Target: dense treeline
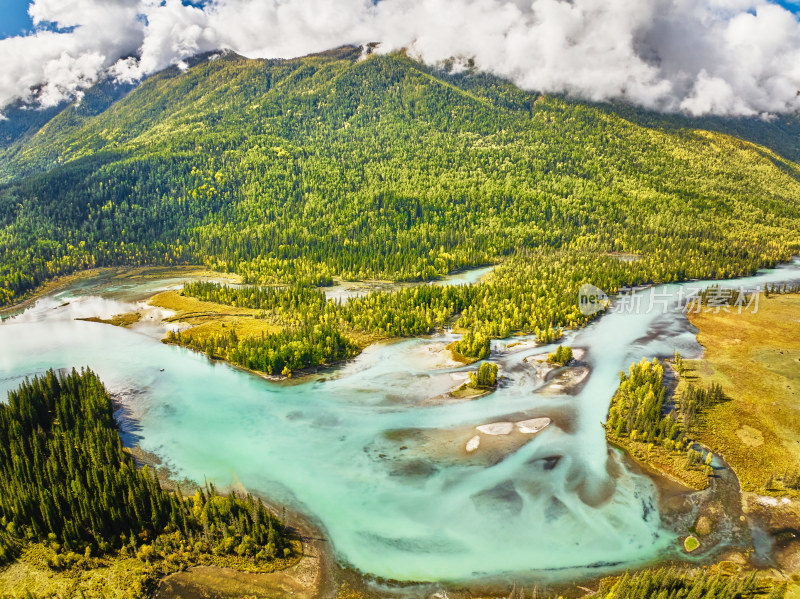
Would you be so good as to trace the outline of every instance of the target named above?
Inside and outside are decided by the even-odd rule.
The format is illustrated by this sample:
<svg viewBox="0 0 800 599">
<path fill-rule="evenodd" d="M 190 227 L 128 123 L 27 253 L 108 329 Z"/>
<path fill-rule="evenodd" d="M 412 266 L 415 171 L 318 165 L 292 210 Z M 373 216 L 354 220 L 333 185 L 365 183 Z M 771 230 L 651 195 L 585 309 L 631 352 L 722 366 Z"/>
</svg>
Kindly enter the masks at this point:
<svg viewBox="0 0 800 599">
<path fill-rule="evenodd" d="M 800 284 L 774 284 L 764 286 L 764 292 L 767 297 L 771 295 L 793 294 L 800 293 Z"/>
<path fill-rule="evenodd" d="M 564 366 L 573 360 L 573 352 L 571 347 L 559 345 L 555 352 L 550 353 L 547 360 L 549 363 Z"/>
<path fill-rule="evenodd" d="M 549 343 L 561 337 L 563 327 L 579 327 L 596 316 L 581 313 L 577 299 L 581 284 L 592 283 L 613 294 L 624 288 L 644 284 L 655 280 L 670 281 L 679 278 L 665 270 L 665 261 L 649 255 L 633 261 L 622 260 L 615 256 L 585 250 L 537 248 L 518 252 L 509 256 L 479 285 L 421 285 L 390 292 L 376 291 L 344 303 L 326 302 L 322 292 L 301 284 L 277 288 L 254 286 L 230 287 L 208 282 L 190 284 L 183 292 L 203 300 L 268 311 L 287 324 L 296 326 L 308 322 L 322 322 L 340 327 L 343 332 L 354 331 L 390 337 L 428 334 L 449 325 L 466 331 L 456 350 L 464 356 L 481 359 L 489 355 L 490 339 L 507 337 L 514 332 L 533 334 L 542 342 Z M 720 272 L 705 272 L 686 263 L 682 277 L 715 277 Z M 747 265 L 731 261 L 726 268 L 747 270 Z M 685 257 L 675 254 L 672 264 L 681 264 Z M 667 247 L 662 255 L 674 256 Z"/>
<path fill-rule="evenodd" d="M 487 389 L 495 387 L 497 383 L 498 365 L 490 362 L 483 362 L 479 367 L 477 371 L 469 373 L 470 386 L 477 389 Z"/>
<path fill-rule="evenodd" d="M 77 552 L 102 554 L 121 549 L 142 553 L 145 557 L 153 551 L 153 543 L 190 545 L 195 552 L 233 553 L 266 560 L 284 556 L 291 548 L 289 537 L 280 522 L 256 498 L 218 495 L 212 487 L 188 499 L 164 491 L 150 469 L 138 469 L 132 457 L 123 450 L 109 397 L 97 376 L 90 371 L 73 371 L 67 375 L 53 372 L 26 382 L 8 395 L 8 403 L 0 406 L 0 561 L 11 558 L 23 542 L 44 541 L 56 552 L 53 566 L 65 566 L 77 559 Z M 158 540 L 165 534 L 171 541 Z"/>
<path fill-rule="evenodd" d="M 662 568 L 632 574 L 628 573 L 610 584 L 603 584 L 598 595 L 603 599 L 752 599 L 760 598 L 781 599 L 785 594 L 785 585 L 779 584 L 774 588 L 763 584 L 757 579 L 755 573 L 745 576 L 736 577 L 713 574 L 706 571 L 698 572 L 691 572 L 670 568 Z"/>
<path fill-rule="evenodd" d="M 277 288 L 254 286 L 233 287 L 212 282 L 197 281 L 185 284 L 182 291 L 183 295 L 194 297 L 200 300 L 259 310 L 274 311 L 278 313 L 285 312 L 293 315 L 307 313 L 319 314 L 326 304 L 326 297 L 324 292 L 307 286 L 297 285 Z"/>
<path fill-rule="evenodd" d="M 455 347 L 457 353 L 469 358 L 482 359 L 488 356 L 490 352 L 490 338 L 479 330 L 471 328 L 466 331 L 457 343 Z"/>
<path fill-rule="evenodd" d="M 664 415 L 663 410 L 666 388 L 663 383 L 664 375 L 664 366 L 657 360 L 649 361 L 644 358 L 638 363 L 632 364 L 627 375 L 620 371 L 620 384 L 617 392 L 612 400 L 606 427 L 617 437 L 629 436 L 634 440 L 660 444 L 666 441 L 681 448 L 684 442 L 684 436 L 674 415 Z"/>
<path fill-rule="evenodd" d="M 167 342 L 182 344 L 206 353 L 211 358 L 223 359 L 246 368 L 270 374 L 291 376 L 293 371 L 314 367 L 328 365 L 357 355 L 360 349 L 352 340 L 330 325 L 308 324 L 304 326 L 288 328 L 274 334 L 239 338 L 233 329 L 229 333 L 206 337 L 184 336 L 179 332 L 168 332 Z"/>
<path fill-rule="evenodd" d="M 542 342 L 551 342 L 561 336 L 561 327 L 580 326 L 595 317 L 582 314 L 577 301 L 580 285 L 590 282 L 613 294 L 623 287 L 638 285 L 654 280 L 671 280 L 675 277 L 664 270 L 664 261 L 650 256 L 634 261 L 624 261 L 614 256 L 583 250 L 537 248 L 520 252 L 508 257 L 482 284 L 454 286 L 422 285 L 389 293 L 377 291 L 341 304 L 332 302 L 324 303 L 324 294 L 304 286 L 295 285 L 277 289 L 252 286 L 229 288 L 212 283 L 201 283 L 187 287 L 184 293 L 203 299 L 255 309 L 268 309 L 290 324 L 314 321 L 337 323 L 342 328 L 387 336 L 412 336 L 430 333 L 449 324 L 467 331 L 456 349 L 465 356 L 483 358 L 489 354 L 489 339 L 506 337 L 516 331 L 536 335 Z M 720 274 L 692 269 L 687 267 L 683 273 L 693 277 Z M 686 258 L 675 255 L 674 263 L 679 264 Z"/>
<path fill-rule="evenodd" d="M 149 471 L 138 469 L 122 450 L 121 442 L 114 423 L 112 408 L 101 382 L 90 372 L 59 376 L 52 372 L 27 383 L 8 395 L 8 405 L 0 405 L 0 516 L 8 533 L 23 538 L 42 539 L 52 532 L 69 548 L 78 548 L 88 544 L 104 551 L 110 542 L 118 542 L 119 535 L 142 530 L 159 531 L 169 524 L 173 510 L 177 511 L 169 494 L 163 491 Z"/>
<path fill-rule="evenodd" d="M 787 258 L 800 248 L 797 166 L 769 152 L 717 134 L 644 128 L 595 107 L 525 93 L 498 79 L 432 72 L 401 55 L 382 55 L 359 61 L 356 49 L 288 61 L 250 61 L 233 56 L 197 64 L 183 74 L 173 68 L 155 76 L 99 114 L 80 114 L 70 108 L 0 158 L 0 170 L 10 181 L 0 189 L 0 305 L 15 302 L 47 278 L 93 266 L 202 262 L 220 270 L 240 272 L 248 283 L 327 285 L 334 276 L 346 279 L 428 280 L 459 269 L 510 258 L 465 310 L 453 309 L 465 328 L 490 338 L 518 329 L 555 337 L 557 328 L 583 322 L 571 294 L 584 281 L 607 290 L 628 284 L 737 276 Z M 424 306 L 414 306 L 412 328 L 422 329 L 439 316 Z M 641 259 L 625 263 L 609 253 L 634 254 Z M 392 320 L 383 327 L 407 327 Z"/>
<path fill-rule="evenodd" d="M 463 313 L 477 301 L 481 300 L 480 291 L 489 287 L 472 285 L 444 286 L 424 285 L 391 292 L 372 292 L 362 297 L 352 298 L 346 302 L 327 302 L 324 293 L 302 286 L 279 288 L 261 288 L 253 286 L 231 287 L 217 283 L 205 282 L 187 284 L 181 293 L 199 299 L 264 311 L 289 327 L 303 326 L 303 333 L 298 331 L 265 337 L 256 342 L 278 351 L 279 343 L 300 340 L 306 335 L 311 323 L 323 323 L 329 333 L 334 325 L 341 330 L 390 337 L 402 337 L 429 334 L 449 324 L 461 325 Z M 462 355 L 478 358 L 486 357 L 489 353 L 490 337 L 473 324 L 456 346 Z M 250 341 L 220 336 L 209 342 L 171 334 L 168 340 L 189 345 L 204 351 L 210 346 L 212 354 L 221 355 L 215 348 L 228 347 Z M 341 355 L 333 354 L 329 356 L 332 360 L 350 357 L 351 353 L 345 352 Z M 347 333 L 338 333 L 338 341 L 345 339 Z"/>
<path fill-rule="evenodd" d="M 402 337 L 428 334 L 456 321 L 463 311 L 476 300 L 478 287 L 472 285 L 446 286 L 424 285 L 388 293 L 375 292 L 343 302 L 327 302 L 323 292 L 301 285 L 273 288 L 250 286 L 235 287 L 209 282 L 185 284 L 182 294 L 204 300 L 262 311 L 287 326 L 287 330 L 271 335 L 239 339 L 234 332 L 205 339 L 174 333 L 168 334 L 168 341 L 183 344 L 246 367 L 271 374 L 288 373 L 295 370 L 334 362 L 354 356 L 360 350 L 347 333 L 362 333 L 384 337 Z M 482 358 L 489 354 L 489 336 L 469 328 L 457 345 L 457 351 L 466 356 Z"/>
<path fill-rule="evenodd" d="M 470 305 L 475 301 L 479 287 L 470 285 L 450 286 L 422 285 L 389 293 L 373 292 L 359 298 L 353 298 L 343 303 L 329 303 L 326 312 L 346 326 L 357 330 L 391 336 L 413 336 L 430 333 L 450 323 Z"/>
</svg>

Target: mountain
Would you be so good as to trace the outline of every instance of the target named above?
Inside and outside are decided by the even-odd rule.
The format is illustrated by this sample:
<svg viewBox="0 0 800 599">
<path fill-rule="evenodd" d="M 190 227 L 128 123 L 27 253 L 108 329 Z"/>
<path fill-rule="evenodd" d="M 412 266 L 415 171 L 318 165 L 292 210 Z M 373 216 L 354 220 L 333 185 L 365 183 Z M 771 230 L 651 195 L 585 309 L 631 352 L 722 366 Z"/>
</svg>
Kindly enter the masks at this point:
<svg viewBox="0 0 800 599">
<path fill-rule="evenodd" d="M 135 87 L 135 84 L 122 84 L 109 80 L 104 80 L 84 92 L 79 100 L 73 104 L 65 102 L 55 106 L 42 109 L 19 102 L 7 107 L 3 111 L 3 117 L 0 121 L 0 161 L 4 163 L 34 135 L 62 112 L 68 110 L 71 117 L 76 119 L 92 117 L 101 113 Z"/>
<path fill-rule="evenodd" d="M 151 76 L 135 88 L 100 94 L 98 102 L 81 101 L 3 139 L 0 159 L 0 304 L 15 302 L 47 278 L 96 265 L 199 263 L 243 274 L 251 282 L 329 283 L 332 277 L 419 280 L 435 278 L 453 270 L 504 260 L 494 284 L 523 279 L 533 251 L 539 262 L 562 265 L 565 291 L 581 280 L 603 283 L 612 288 L 627 283 L 735 276 L 789 257 L 800 249 L 800 183 L 791 123 L 719 121 L 712 131 L 693 128 L 690 121 L 525 92 L 502 80 L 475 73 L 450 73 L 426 67 L 401 54 L 367 55 L 350 47 L 292 60 L 249 60 L 228 52 L 200 57 L 186 71 L 174 67 Z M 723 133 L 739 127 L 751 139 L 777 140 L 772 149 Z M 637 254 L 639 261 L 621 264 L 615 253 Z M 510 298 L 509 314 L 527 308 Z M 542 285 L 543 268 L 529 286 Z"/>
</svg>

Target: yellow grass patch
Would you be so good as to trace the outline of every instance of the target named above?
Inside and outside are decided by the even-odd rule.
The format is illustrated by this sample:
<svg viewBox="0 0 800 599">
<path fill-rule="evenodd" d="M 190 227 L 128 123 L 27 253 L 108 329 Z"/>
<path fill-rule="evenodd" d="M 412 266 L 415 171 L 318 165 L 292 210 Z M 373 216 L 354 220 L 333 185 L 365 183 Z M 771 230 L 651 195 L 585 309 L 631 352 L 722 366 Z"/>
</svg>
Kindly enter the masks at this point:
<svg viewBox="0 0 800 599">
<path fill-rule="evenodd" d="M 201 301 L 196 298 L 184 296 L 178 291 L 166 291 L 152 297 L 149 301 L 151 305 L 167 309 L 177 314 L 165 320 L 169 322 L 182 322 L 192 326 L 182 333 L 182 337 L 205 338 L 227 334 L 234 330 L 239 338 L 272 334 L 281 330 L 281 325 L 259 311 L 209 302 Z"/>
<path fill-rule="evenodd" d="M 96 317 L 81 318 L 76 320 L 109 324 L 114 326 L 127 327 L 131 326 L 139 321 L 142 315 L 138 312 L 131 312 L 129 313 L 119 314 L 107 319 Z"/>
<path fill-rule="evenodd" d="M 96 568 L 82 568 L 78 571 L 69 570 L 61 571 L 52 570 L 46 564 L 44 557 L 52 553 L 48 549 L 38 544 L 30 547 L 24 552 L 21 558 L 0 572 L 0 596 L 24 599 L 27 593 L 43 597 L 79 597 L 82 591 L 87 597 L 98 596 L 100 591 L 109 599 L 138 597 L 148 576 L 146 564 L 135 558 L 121 558 L 99 560 Z"/>
<path fill-rule="evenodd" d="M 764 444 L 763 434 L 759 430 L 747 425 L 744 425 L 735 432 L 743 444 L 752 447 L 758 447 Z"/>
<path fill-rule="evenodd" d="M 478 388 L 472 387 L 465 383 L 458 388 L 450 392 L 450 396 L 455 399 L 476 399 L 484 396 L 491 392 L 494 389 Z"/>
<path fill-rule="evenodd" d="M 760 493 L 774 493 L 800 495 L 798 491 L 784 489 L 773 477 L 800 472 L 800 334 L 800 295 L 786 295 L 767 297 L 761 295 L 757 313 L 703 312 L 689 315 L 691 323 L 699 329 L 698 340 L 706 350 L 702 360 L 684 362 L 687 369 L 677 389 L 677 398 L 689 383 L 701 386 L 719 383 L 730 400 L 706 411 L 700 429 L 693 434 L 701 442 L 723 456 L 737 474 L 744 490 Z"/>
</svg>

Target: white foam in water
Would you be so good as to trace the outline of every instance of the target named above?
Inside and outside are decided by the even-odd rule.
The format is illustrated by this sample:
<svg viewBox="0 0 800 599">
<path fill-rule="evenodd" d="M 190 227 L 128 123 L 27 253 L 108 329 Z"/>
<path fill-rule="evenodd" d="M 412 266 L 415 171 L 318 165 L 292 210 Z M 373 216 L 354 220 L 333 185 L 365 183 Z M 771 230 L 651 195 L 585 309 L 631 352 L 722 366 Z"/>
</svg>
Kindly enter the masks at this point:
<svg viewBox="0 0 800 599">
<path fill-rule="evenodd" d="M 573 577 L 577 568 L 620 562 L 624 566 L 653 560 L 677 540 L 661 526 L 653 482 L 620 466 L 616 479 L 608 473 L 616 454 L 608 450 L 602 426 L 620 372 L 643 357 L 671 355 L 676 348 L 689 357 L 699 349 L 682 316 L 673 312 L 611 313 L 566 338 L 565 343 L 588 350 L 583 359 L 593 372 L 577 395 L 567 396 L 538 395 L 536 379 L 524 358 L 553 348 L 533 348 L 497 357 L 505 381 L 496 392 L 478 401 L 416 404 L 447 391 L 454 385 L 448 369 L 427 370 L 420 351 L 431 339 L 412 339 L 372 347 L 325 380 L 278 386 L 175 346 L 168 346 L 141 332 L 72 319 L 93 312 L 108 315 L 120 306 L 103 303 L 92 288 L 93 298 L 68 293 L 40 301 L 23 315 L 0 324 L 0 395 L 18 386 L 23 379 L 51 368 L 92 367 L 113 392 L 123 395 L 131 414 L 138 419 L 141 448 L 159 455 L 181 476 L 224 486 L 237 482 L 311 514 L 323 525 L 339 557 L 365 573 L 402 580 L 462 580 L 505 573 L 553 570 L 553 576 Z M 522 439 L 527 442 L 498 462 L 478 463 L 488 436 L 468 454 L 465 448 L 479 426 L 500 422 L 520 423 L 508 440 L 517 439 L 532 418 L 552 418 L 549 426 Z M 462 457 L 420 452 L 413 437 L 398 443 L 384 433 L 410 429 L 426 432 L 431 439 L 439 428 L 466 432 L 456 446 Z M 745 286 L 800 278 L 800 263 L 741 281 Z M 666 287 L 673 301 L 681 286 Z"/>
</svg>

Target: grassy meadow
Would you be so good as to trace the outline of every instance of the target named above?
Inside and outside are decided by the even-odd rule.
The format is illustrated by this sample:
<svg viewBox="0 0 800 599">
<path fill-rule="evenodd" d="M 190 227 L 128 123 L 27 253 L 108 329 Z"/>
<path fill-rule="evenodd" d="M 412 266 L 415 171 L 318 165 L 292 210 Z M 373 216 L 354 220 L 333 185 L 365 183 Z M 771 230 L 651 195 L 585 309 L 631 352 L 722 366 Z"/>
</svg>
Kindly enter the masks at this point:
<svg viewBox="0 0 800 599">
<path fill-rule="evenodd" d="M 800 495 L 795 479 L 800 471 L 800 337 L 800 295 L 784 295 L 766 297 L 761 294 L 757 312 L 704 311 L 690 315 L 690 322 L 699 329 L 697 339 L 705 349 L 703 359 L 684 362 L 686 369 L 676 392 L 679 397 L 687 385 L 706 386 L 719 383 L 730 400 L 717 405 L 707 411 L 694 437 L 724 457 L 737 474 L 744 490 L 765 494 Z"/>
</svg>

